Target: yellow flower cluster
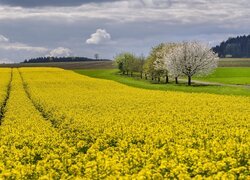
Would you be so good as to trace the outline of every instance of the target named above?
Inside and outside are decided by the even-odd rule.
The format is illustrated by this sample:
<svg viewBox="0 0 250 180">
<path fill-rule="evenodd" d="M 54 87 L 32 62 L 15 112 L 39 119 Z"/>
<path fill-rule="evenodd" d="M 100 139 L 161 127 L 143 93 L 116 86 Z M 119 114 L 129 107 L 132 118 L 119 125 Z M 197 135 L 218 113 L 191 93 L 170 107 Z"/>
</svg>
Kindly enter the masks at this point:
<svg viewBox="0 0 250 180">
<path fill-rule="evenodd" d="M 56 68 L 22 68 L 13 70 L 13 74 L 10 91 L 10 95 L 7 101 L 5 114 L 0 127 L 0 178 L 55 179 L 81 178 L 94 179 L 113 179 L 117 178 L 132 179 L 189 179 L 193 178 L 200 179 L 204 178 L 221 179 L 246 179 L 250 177 L 250 138 L 249 133 L 250 125 L 250 97 L 223 96 L 219 95 L 156 91 L 133 88 L 110 81 L 94 79 Z M 0 97 L 4 99 L 10 76 L 10 70 L 0 70 L 1 78 L 6 74 L 0 85 L 2 93 Z"/>
</svg>

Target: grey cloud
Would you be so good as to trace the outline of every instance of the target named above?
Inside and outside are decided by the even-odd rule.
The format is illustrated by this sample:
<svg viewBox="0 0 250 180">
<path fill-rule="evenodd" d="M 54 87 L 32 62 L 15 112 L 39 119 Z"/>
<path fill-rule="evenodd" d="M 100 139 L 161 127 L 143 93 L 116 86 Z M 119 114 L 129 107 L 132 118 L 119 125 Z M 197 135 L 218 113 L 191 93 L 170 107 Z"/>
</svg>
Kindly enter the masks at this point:
<svg viewBox="0 0 250 180">
<path fill-rule="evenodd" d="M 139 54 L 147 55 L 151 47 L 161 42 L 179 41 L 188 40 L 199 40 L 216 44 L 230 36 L 233 36 L 250 33 L 250 15 L 248 11 L 250 6 L 247 0 L 241 0 L 237 1 L 229 0 L 226 1 L 218 0 L 124 0 L 122 1 L 104 1 L 107 3 L 84 4 L 80 6 L 70 6 L 66 3 L 60 7 L 48 7 L 34 8 L 29 5 L 24 4 L 20 7 L 0 6 L 0 34 L 9 39 L 11 43 L 16 42 L 34 47 L 45 47 L 50 50 L 59 47 L 63 47 L 71 50 L 74 55 L 93 57 L 94 53 L 99 53 L 101 58 L 111 58 L 116 54 L 122 51 L 130 51 Z M 49 53 L 34 51 L 6 49 L 0 49 L 0 59 L 19 61 L 32 57 L 43 56 Z M 99 28 L 106 29 L 112 36 L 113 43 L 100 44 L 99 46 L 86 44 L 86 40 Z M 59 5 L 50 0 L 50 4 L 45 6 Z M 29 1 L 12 1 L 21 4 Z M 79 5 L 83 2 L 78 1 Z M 38 3 L 44 3 L 48 1 Z"/>
<path fill-rule="evenodd" d="M 5 5 L 13 6 L 30 7 L 28 8 L 34 7 L 51 6 L 78 6 L 82 4 L 91 3 L 107 2 L 111 2 L 115 0 L 112 0 L 76 0 L 0 0 L 0 4 Z"/>
<path fill-rule="evenodd" d="M 98 19 L 114 21 L 123 23 L 126 22 L 147 22 L 162 21 L 177 24 L 189 24 L 205 22 L 217 22 L 221 23 L 238 22 L 242 20 L 249 23 L 250 16 L 248 12 L 250 7 L 246 0 L 239 0 L 237 4 L 235 1 L 229 0 L 227 2 L 211 0 L 195 0 L 193 1 L 189 0 L 185 1 L 181 0 L 169 0 L 165 1 L 161 0 L 124 0 L 122 1 L 116 1 L 107 3 L 91 4 L 85 4 L 81 6 L 69 7 L 58 7 L 28 8 L 7 7 L 1 8 L 0 20 L 6 19 L 10 20 L 17 19 L 41 19 L 54 22 L 63 21 L 66 23 L 79 21 L 81 19 L 91 19 L 95 20 Z"/>
<path fill-rule="evenodd" d="M 3 43 L 9 42 L 9 39 L 6 37 L 2 35 L 0 35 L 0 43 L 2 43 L 5 42 Z"/>
</svg>

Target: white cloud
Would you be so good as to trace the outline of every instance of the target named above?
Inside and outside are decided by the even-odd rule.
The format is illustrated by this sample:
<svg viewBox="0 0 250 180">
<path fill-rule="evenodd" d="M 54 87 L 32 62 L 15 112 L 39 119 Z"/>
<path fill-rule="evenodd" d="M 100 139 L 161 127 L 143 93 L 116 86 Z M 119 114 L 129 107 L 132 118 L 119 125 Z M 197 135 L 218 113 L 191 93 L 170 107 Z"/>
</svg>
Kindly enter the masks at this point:
<svg viewBox="0 0 250 180">
<path fill-rule="evenodd" d="M 58 47 L 58 48 L 51 50 L 50 53 L 46 56 L 57 57 L 67 57 L 72 55 L 72 51 L 70 49 L 62 47 Z"/>
<path fill-rule="evenodd" d="M 9 42 L 9 39 L 6 37 L 2 35 L 0 35 L 0 43 L 5 42 Z"/>
<path fill-rule="evenodd" d="M 87 44 L 101 44 L 107 42 L 111 39 L 111 35 L 104 29 L 97 29 L 95 33 L 91 34 L 91 37 L 88 39 L 86 41 Z"/>
</svg>

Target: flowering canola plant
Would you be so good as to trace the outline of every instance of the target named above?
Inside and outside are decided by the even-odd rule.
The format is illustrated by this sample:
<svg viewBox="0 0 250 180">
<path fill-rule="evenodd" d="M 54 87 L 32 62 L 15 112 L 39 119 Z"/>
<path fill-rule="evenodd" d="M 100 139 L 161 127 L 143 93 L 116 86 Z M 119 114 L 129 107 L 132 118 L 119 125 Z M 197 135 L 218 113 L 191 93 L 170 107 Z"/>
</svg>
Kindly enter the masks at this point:
<svg viewBox="0 0 250 180">
<path fill-rule="evenodd" d="M 218 179 L 246 179 L 250 177 L 250 138 L 249 134 L 250 122 L 250 98 L 248 97 L 176 92 L 166 92 L 133 88 L 112 81 L 95 79 L 80 75 L 73 72 L 55 68 L 22 68 L 10 70 L 0 70 L 1 77 L 6 80 L 0 81 L 0 101 L 4 102 L 9 81 L 12 74 L 9 91 L 9 98 L 7 98 L 4 114 L 0 128 L 0 178 L 35 179 L 69 179 L 73 178 L 86 179 L 114 179 L 118 178 L 129 179 L 201 179 L 205 178 Z"/>
</svg>

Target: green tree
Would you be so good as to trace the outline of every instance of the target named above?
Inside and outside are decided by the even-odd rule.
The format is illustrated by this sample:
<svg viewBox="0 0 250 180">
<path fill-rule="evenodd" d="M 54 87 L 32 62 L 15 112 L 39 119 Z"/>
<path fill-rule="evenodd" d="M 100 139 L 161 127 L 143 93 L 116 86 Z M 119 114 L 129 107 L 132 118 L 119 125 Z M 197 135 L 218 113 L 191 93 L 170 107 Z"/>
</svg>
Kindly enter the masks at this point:
<svg viewBox="0 0 250 180">
<path fill-rule="evenodd" d="M 126 52 L 125 53 L 121 53 L 116 56 L 115 58 L 115 62 L 119 70 L 124 74 L 126 73 L 128 75 L 130 71 L 131 76 L 132 76 L 134 71 L 135 71 L 135 66 L 136 58 L 132 53 Z"/>
<path fill-rule="evenodd" d="M 147 75 L 151 76 L 152 80 L 154 79 L 158 79 L 158 82 L 160 82 L 160 78 L 163 77 L 165 77 L 165 82 L 167 83 L 169 82 L 168 71 L 168 70 L 164 62 L 164 57 L 165 57 L 167 53 L 168 53 L 177 45 L 174 43 L 162 43 L 158 45 L 154 47 L 153 47 L 150 53 L 144 66 L 144 71 L 146 74 Z"/>
<path fill-rule="evenodd" d="M 143 69 L 145 62 L 145 58 L 142 54 L 141 56 L 135 57 L 135 61 L 134 66 L 135 64 L 135 70 L 134 68 L 135 72 L 141 73 L 140 74 L 141 80 L 143 77 Z"/>
<path fill-rule="evenodd" d="M 159 74 L 157 71 L 157 69 L 156 71 L 154 67 L 154 63 L 158 58 L 159 54 L 157 53 L 159 52 L 163 49 L 164 45 L 164 43 L 162 43 L 152 48 L 150 53 L 146 60 L 144 67 L 145 76 L 147 76 L 145 77 L 151 76 L 152 81 L 153 80 L 156 79 Z"/>
</svg>

